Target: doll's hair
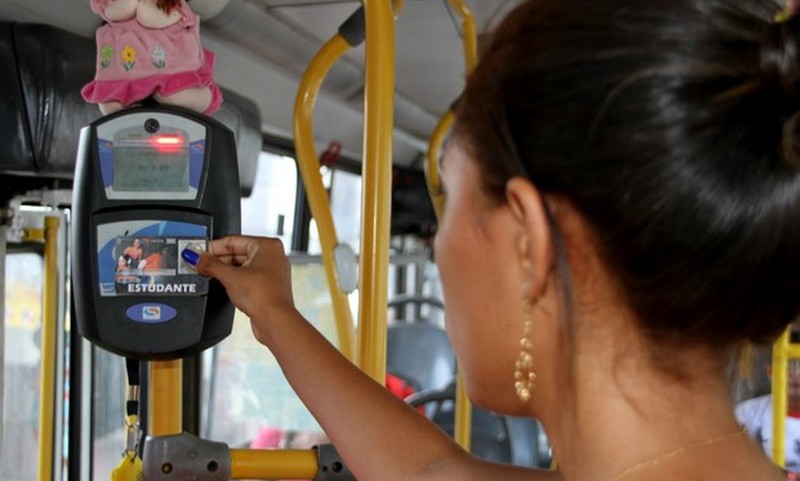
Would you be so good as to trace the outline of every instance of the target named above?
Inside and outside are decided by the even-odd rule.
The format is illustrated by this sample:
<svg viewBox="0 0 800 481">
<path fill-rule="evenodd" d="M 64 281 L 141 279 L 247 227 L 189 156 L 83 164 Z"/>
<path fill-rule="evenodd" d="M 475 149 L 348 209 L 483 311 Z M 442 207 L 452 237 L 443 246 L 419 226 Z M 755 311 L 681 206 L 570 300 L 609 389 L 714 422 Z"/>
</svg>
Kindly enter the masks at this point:
<svg viewBox="0 0 800 481">
<path fill-rule="evenodd" d="M 157 7 L 161 10 L 168 14 L 175 8 L 180 4 L 180 0 L 156 0 Z"/>
</svg>

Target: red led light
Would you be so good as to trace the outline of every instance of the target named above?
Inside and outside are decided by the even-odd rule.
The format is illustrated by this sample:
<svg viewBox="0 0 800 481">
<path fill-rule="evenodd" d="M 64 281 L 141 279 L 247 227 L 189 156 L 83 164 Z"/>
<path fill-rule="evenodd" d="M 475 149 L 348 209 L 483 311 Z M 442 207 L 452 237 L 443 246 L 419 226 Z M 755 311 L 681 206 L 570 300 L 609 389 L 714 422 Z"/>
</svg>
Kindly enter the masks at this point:
<svg viewBox="0 0 800 481">
<path fill-rule="evenodd" d="M 173 152 L 181 150 L 184 146 L 185 140 L 181 135 L 173 134 L 158 134 L 150 137 L 150 142 L 153 148 L 160 151 L 167 152 Z"/>
<path fill-rule="evenodd" d="M 178 146 L 183 144 L 183 140 L 182 136 L 165 134 L 151 137 L 151 141 L 156 145 L 167 146 Z"/>
</svg>

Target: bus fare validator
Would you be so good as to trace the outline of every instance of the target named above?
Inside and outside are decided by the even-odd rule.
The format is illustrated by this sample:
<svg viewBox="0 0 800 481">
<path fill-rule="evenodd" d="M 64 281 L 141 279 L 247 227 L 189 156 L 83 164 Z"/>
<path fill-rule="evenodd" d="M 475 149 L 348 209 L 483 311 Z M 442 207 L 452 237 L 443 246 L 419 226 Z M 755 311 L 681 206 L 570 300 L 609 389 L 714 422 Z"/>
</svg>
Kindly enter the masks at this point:
<svg viewBox="0 0 800 481">
<path fill-rule="evenodd" d="M 220 341 L 231 332 L 234 308 L 220 283 L 196 274 L 181 258 L 180 252 L 189 245 L 206 250 L 210 239 L 240 232 L 240 193 L 235 138 L 229 129 L 212 118 L 181 109 L 140 107 L 126 110 L 104 117 L 82 129 L 73 190 L 73 227 L 71 245 L 76 322 L 81 335 L 107 350 L 127 357 L 150 360 L 179 358 L 196 353 Z"/>
</svg>

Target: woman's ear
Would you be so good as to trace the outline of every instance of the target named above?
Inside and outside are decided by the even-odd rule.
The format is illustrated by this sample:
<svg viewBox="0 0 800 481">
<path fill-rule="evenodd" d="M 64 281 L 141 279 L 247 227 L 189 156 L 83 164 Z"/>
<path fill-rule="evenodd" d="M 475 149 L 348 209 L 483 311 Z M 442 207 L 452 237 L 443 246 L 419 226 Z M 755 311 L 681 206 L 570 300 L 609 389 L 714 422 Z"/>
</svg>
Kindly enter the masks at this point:
<svg viewBox="0 0 800 481">
<path fill-rule="evenodd" d="M 523 298 L 529 300 L 533 303 L 545 293 L 549 275 L 555 264 L 555 251 L 547 205 L 540 191 L 528 180 L 522 177 L 514 177 L 506 183 L 506 199 L 511 210 L 512 215 L 519 228 L 516 241 L 517 254 L 524 272 L 524 281 L 522 287 Z"/>
</svg>

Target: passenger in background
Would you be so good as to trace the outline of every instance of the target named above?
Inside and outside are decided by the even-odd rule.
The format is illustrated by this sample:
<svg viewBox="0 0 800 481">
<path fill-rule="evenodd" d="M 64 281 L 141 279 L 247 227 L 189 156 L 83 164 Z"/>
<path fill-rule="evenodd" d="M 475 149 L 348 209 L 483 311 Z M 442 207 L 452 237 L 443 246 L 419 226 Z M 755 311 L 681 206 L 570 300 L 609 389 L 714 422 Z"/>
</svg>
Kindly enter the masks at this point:
<svg viewBox="0 0 800 481">
<path fill-rule="evenodd" d="M 538 471 L 480 461 L 460 448 L 453 440 L 346 360 L 294 308 L 288 263 L 279 240 L 235 236 L 213 241 L 207 254 L 186 250 L 182 254 L 200 272 L 222 282 L 234 303 L 250 317 L 255 337 L 273 352 L 294 389 L 318 420 L 358 480 L 780 481 L 783 475 L 737 423 L 725 373 L 727 361 L 744 342 L 772 342 L 800 312 L 800 19 L 793 8 L 776 20 L 779 7 L 773 0 L 530 0 L 512 12 L 499 27 L 467 83 L 441 169 L 447 204 L 434 244 L 445 297 L 447 328 L 471 399 L 480 406 L 505 414 L 539 418 L 551 442 L 559 471 Z"/>
</svg>

